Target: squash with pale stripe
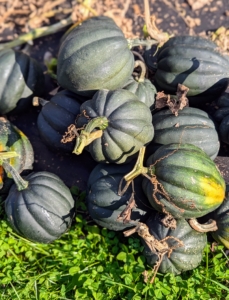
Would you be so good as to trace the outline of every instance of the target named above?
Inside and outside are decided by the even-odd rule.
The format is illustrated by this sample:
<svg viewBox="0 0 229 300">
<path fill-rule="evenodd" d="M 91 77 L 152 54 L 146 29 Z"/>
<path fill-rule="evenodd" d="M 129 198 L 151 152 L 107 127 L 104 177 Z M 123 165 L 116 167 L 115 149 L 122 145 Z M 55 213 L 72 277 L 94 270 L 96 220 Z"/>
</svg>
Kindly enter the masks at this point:
<svg viewBox="0 0 229 300">
<path fill-rule="evenodd" d="M 203 150 L 191 144 L 169 144 L 160 147 L 156 152 L 149 157 L 146 164 L 148 168 L 148 175 L 152 174 L 157 179 L 157 188 L 162 192 L 160 193 L 148 178 L 144 178 L 143 183 L 143 188 L 152 206 L 159 211 L 165 211 L 176 218 L 194 218 L 203 216 L 213 211 L 221 205 L 223 201 L 225 193 L 225 182 L 215 164 Z"/>
</svg>

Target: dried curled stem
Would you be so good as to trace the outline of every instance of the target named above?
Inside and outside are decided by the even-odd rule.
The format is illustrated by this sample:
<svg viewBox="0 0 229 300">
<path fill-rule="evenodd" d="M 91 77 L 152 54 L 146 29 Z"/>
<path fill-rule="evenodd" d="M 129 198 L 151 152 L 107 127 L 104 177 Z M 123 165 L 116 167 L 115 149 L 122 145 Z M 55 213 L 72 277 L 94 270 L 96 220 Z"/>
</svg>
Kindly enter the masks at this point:
<svg viewBox="0 0 229 300">
<path fill-rule="evenodd" d="M 196 220 L 198 219 L 192 218 L 188 220 L 189 225 L 195 230 L 199 232 L 203 232 L 201 233 L 215 231 L 218 229 L 216 221 L 212 219 L 209 219 L 207 223 L 203 224 L 201 224 Z"/>
<path fill-rule="evenodd" d="M 139 222 L 134 222 L 132 223 L 137 225 L 133 228 L 126 231 L 124 231 L 124 236 L 127 237 L 131 235 L 136 232 L 145 242 L 146 244 L 152 252 L 158 256 L 158 259 L 153 269 L 154 274 L 149 283 L 153 283 L 159 268 L 163 260 L 163 256 L 167 254 L 168 258 L 170 257 L 174 249 L 184 246 L 183 242 L 177 238 L 172 236 L 168 236 L 161 240 L 157 240 L 154 236 L 150 234 L 148 226 L 146 224 Z M 174 246 L 170 247 L 167 241 L 172 239 L 174 240 L 178 243 Z M 146 280 L 148 281 L 148 275 L 146 271 L 144 271 L 143 274 Z"/>
</svg>

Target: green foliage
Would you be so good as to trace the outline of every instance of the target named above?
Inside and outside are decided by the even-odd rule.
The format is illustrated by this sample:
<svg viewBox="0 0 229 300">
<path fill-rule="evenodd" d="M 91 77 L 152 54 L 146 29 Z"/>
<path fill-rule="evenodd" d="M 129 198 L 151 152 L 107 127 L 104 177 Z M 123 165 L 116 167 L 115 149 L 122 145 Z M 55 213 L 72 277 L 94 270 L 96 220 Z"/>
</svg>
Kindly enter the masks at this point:
<svg viewBox="0 0 229 300">
<path fill-rule="evenodd" d="M 182 299 L 215 300 L 229 299 L 229 270 L 228 265 L 229 261 L 222 246 L 216 246 L 214 252 L 210 252 L 210 244 L 206 247 L 201 265 L 193 271 L 186 272 L 179 276 L 158 274 L 153 285 L 149 283 L 145 283 L 142 273 L 145 269 L 151 273 L 151 269 L 147 265 L 142 253 L 143 248 L 137 236 L 125 238 L 121 232 L 114 232 L 94 225 L 84 210 L 84 194 L 76 188 L 71 188 L 72 192 L 77 199 L 76 203 L 77 215 L 71 229 L 58 240 L 50 244 L 38 244 L 30 242 L 20 237 L 11 230 L 4 219 L 3 211 L 1 210 L 2 219 L 0 223 L 0 300 L 7 300 L 21 299 L 26 300 L 72 300 L 76 299 L 117 300 L 167 299 L 172 300 Z M 83 210 L 81 215 L 77 209 Z"/>
</svg>

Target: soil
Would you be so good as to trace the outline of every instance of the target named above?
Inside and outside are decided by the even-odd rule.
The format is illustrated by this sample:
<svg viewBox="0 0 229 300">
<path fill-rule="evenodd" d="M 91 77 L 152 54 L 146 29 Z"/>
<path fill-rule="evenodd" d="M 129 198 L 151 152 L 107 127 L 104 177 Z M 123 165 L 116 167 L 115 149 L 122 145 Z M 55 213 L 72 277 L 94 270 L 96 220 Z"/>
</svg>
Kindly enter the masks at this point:
<svg viewBox="0 0 229 300">
<path fill-rule="evenodd" d="M 144 5 L 143 1 L 135 0 L 126 0 L 125 2 L 118 0 L 84 0 L 80 5 L 77 1 L 63 0 L 48 1 L 42 0 L 0 0 L 0 43 L 6 42 L 16 38 L 20 35 L 42 26 L 49 26 L 66 18 L 71 14 L 74 22 L 79 22 L 93 15 L 106 15 L 113 18 L 123 31 L 127 38 L 143 37 L 144 13 Z M 229 4 L 228 0 L 161 0 L 162 1 L 150 0 L 150 13 L 155 19 L 155 23 L 160 31 L 168 32 L 171 35 L 182 35 L 186 34 L 206 36 L 210 37 L 215 40 L 224 51 L 229 51 Z M 90 155 L 86 152 L 78 156 L 71 154 L 65 154 L 53 152 L 48 149 L 40 139 L 36 125 L 36 121 L 40 108 L 38 107 L 33 107 L 25 114 L 9 116 L 9 119 L 25 133 L 29 138 L 34 149 L 35 155 L 34 171 L 46 170 L 55 173 L 62 178 L 68 186 L 77 185 L 81 190 L 85 189 L 88 176 L 96 164 L 92 159 Z M 61 38 L 66 31 L 68 26 L 61 31 L 48 36 L 36 39 L 32 42 L 16 47 L 16 49 L 25 51 L 32 57 L 38 60 L 42 65 L 45 73 L 46 69 L 44 60 L 47 56 L 57 58 Z M 226 145 L 222 145 L 220 152 L 215 161 L 219 167 L 227 183 L 229 183 L 229 175 L 228 168 L 229 164 L 228 149 Z M 46 92 L 44 96 L 47 100 L 51 98 L 50 92 L 54 90 L 57 86 L 57 82 L 48 75 L 45 75 L 46 79 Z"/>
</svg>

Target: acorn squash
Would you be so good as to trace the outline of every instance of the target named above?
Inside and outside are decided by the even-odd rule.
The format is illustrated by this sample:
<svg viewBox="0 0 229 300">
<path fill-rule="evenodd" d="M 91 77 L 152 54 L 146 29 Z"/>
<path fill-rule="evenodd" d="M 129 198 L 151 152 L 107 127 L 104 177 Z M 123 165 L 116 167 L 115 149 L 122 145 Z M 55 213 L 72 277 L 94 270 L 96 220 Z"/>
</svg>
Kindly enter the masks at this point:
<svg viewBox="0 0 229 300">
<path fill-rule="evenodd" d="M 193 230 L 185 219 L 181 219 L 177 220 L 176 229 L 172 230 L 164 226 L 161 221 L 165 217 L 161 214 L 152 214 L 146 222 L 147 227 L 148 226 L 150 234 L 156 239 L 162 243 L 164 239 L 164 245 L 167 249 L 167 253 L 163 255 L 158 271 L 161 273 L 168 273 L 179 274 L 182 272 L 194 269 L 199 265 L 202 259 L 204 247 L 206 246 L 207 242 L 207 237 L 205 233 L 201 233 Z M 148 246 L 142 238 L 142 240 L 144 247 L 143 254 L 146 258 L 149 265 L 154 267 L 157 262 L 159 257 L 156 252 L 153 252 Z"/>
<path fill-rule="evenodd" d="M 37 61 L 26 54 L 22 52 L 12 50 L 12 49 L 4 50 L 0 52 L 1 83 L 0 88 L 0 114 L 6 114 L 10 112 L 12 114 L 24 112 L 30 105 L 32 108 L 32 100 L 33 96 L 40 96 L 44 93 L 45 81 L 44 76 L 42 68 Z"/>
<path fill-rule="evenodd" d="M 101 226 L 112 230 L 119 231 L 132 226 L 128 220 L 129 219 L 142 222 L 146 220 L 152 210 L 151 206 L 148 201 L 141 187 L 142 178 L 137 178 L 134 183 L 134 191 L 129 187 L 125 194 L 121 196 L 119 194 L 119 188 L 120 182 L 125 173 L 130 171 L 133 166 L 132 164 L 126 164 L 119 166 L 111 164 L 98 164 L 92 171 L 89 177 L 87 184 L 86 198 L 88 210 L 90 215 L 95 222 Z M 118 218 L 123 211 L 127 208 L 128 204 L 131 206 L 128 211 L 130 218 L 117 220 Z"/>
<path fill-rule="evenodd" d="M 189 88 L 187 95 L 189 99 L 190 106 L 201 106 L 207 102 L 218 99 L 228 86 L 229 74 L 229 60 L 227 56 L 220 53 L 217 49 L 217 45 L 212 42 L 200 37 L 186 36 L 182 37 L 171 37 L 159 50 L 157 60 L 157 70 L 155 74 L 155 84 L 158 91 L 163 91 L 169 94 L 175 94 L 176 92 L 178 83 L 185 85 Z"/>
<path fill-rule="evenodd" d="M 65 143 L 61 142 L 63 136 L 69 125 L 74 124 L 77 116 L 80 112 L 80 108 L 81 102 L 82 97 L 71 92 L 66 90 L 63 90 L 55 95 L 48 101 L 44 104 L 38 116 L 37 121 L 37 126 L 40 136 L 42 140 L 51 150 L 68 152 L 72 152 L 74 148 L 74 142 Z"/>
<path fill-rule="evenodd" d="M 195 218 L 203 216 L 213 211 L 221 205 L 223 201 L 225 193 L 225 182 L 215 164 L 203 150 L 191 144 L 170 144 L 161 146 L 154 154 L 149 156 L 146 163 L 148 170 L 148 174 L 152 176 L 156 179 L 154 184 L 146 177 L 143 181 L 143 189 L 152 206 L 157 210 L 169 213 L 175 218 Z"/>
<path fill-rule="evenodd" d="M 122 87 L 131 75 L 134 67 L 134 56 L 128 47 L 128 43 L 121 30 L 111 18 L 103 16 L 89 18 L 73 29 L 69 32 L 63 41 L 59 50 L 57 68 L 57 78 L 61 87 L 76 93 L 80 93 L 92 95 L 99 89 L 107 89 L 114 90 Z"/>
<path fill-rule="evenodd" d="M 218 134 L 215 128 L 215 125 L 206 112 L 200 109 L 190 107 L 186 107 L 180 110 L 178 116 L 175 116 L 169 109 L 165 109 L 157 112 L 153 115 L 153 124 L 155 132 L 153 140 L 150 145 L 154 151 L 162 145 L 173 143 L 189 143 L 198 146 L 208 154 L 212 160 L 216 157 L 219 151 L 220 144 Z"/>
<path fill-rule="evenodd" d="M 29 240 L 40 243 L 50 243 L 58 238 L 69 229 L 74 215 L 74 201 L 69 189 L 59 177 L 52 173 L 43 171 L 39 172 L 34 172 L 23 178 L 9 168 L 8 170 L 13 176 L 15 183 L 11 188 L 5 202 L 5 209 L 9 225 L 20 235 Z M 7 169 L 7 167 L 3 162 L 3 167 Z"/>
<path fill-rule="evenodd" d="M 119 164 L 127 162 L 132 159 L 142 146 L 147 144 L 152 140 L 154 133 L 152 122 L 152 117 L 150 109 L 144 103 L 140 102 L 136 95 L 124 89 L 114 91 L 104 90 L 97 91 L 92 100 L 89 100 L 83 103 L 80 108 L 81 114 L 77 120 L 77 127 L 82 129 L 76 139 L 76 145 L 73 152 L 78 155 L 82 153 L 83 149 L 87 146 L 87 148 L 94 160 L 98 162 L 115 163 Z"/>
</svg>

